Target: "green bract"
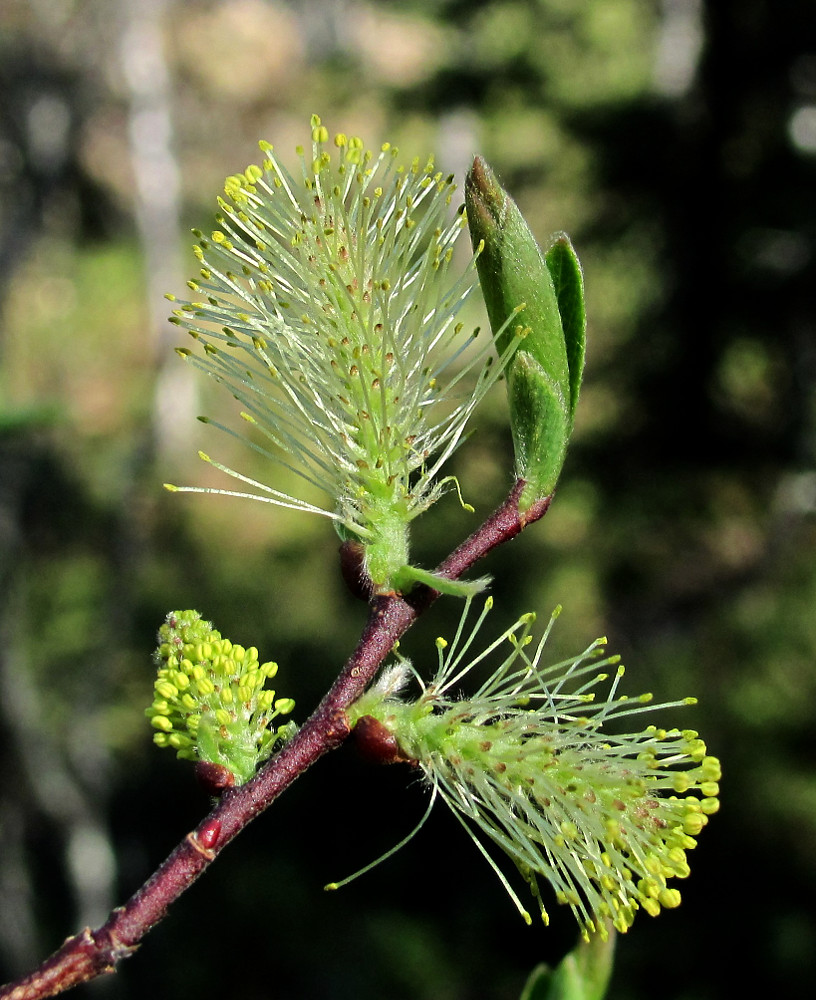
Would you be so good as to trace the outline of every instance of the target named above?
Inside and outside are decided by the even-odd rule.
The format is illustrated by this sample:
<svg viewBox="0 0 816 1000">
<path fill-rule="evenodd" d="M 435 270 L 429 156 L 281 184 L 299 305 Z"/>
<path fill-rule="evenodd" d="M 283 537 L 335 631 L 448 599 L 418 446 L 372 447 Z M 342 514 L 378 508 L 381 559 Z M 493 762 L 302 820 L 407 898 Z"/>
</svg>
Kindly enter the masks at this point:
<svg viewBox="0 0 816 1000">
<path fill-rule="evenodd" d="M 405 661 L 402 675 L 413 673 L 423 690 L 416 702 L 398 698 L 401 678 L 390 672 L 352 708 L 352 722 L 365 717 L 377 719 L 396 740 L 395 760 L 414 760 L 491 861 L 478 838 L 483 833 L 506 852 L 539 901 L 544 922 L 549 919 L 539 894 L 538 877 L 551 883 L 557 900 L 573 908 L 586 938 L 592 931 L 607 935 L 606 922 L 626 932 L 639 908 L 652 915 L 680 904 L 680 892 L 668 884 L 689 874 L 687 854 L 718 804 L 720 766 L 695 731 L 647 726 L 640 731 L 620 733 L 619 721 L 631 716 L 692 703 L 693 699 L 653 707 L 650 694 L 632 698 L 617 693 L 623 670 L 616 657 L 603 657 L 603 640 L 596 641 L 582 655 L 548 668 L 539 665 L 549 627 L 530 654 L 532 614 L 523 616 L 479 654 L 472 653 L 473 641 L 491 605 L 489 600 L 469 636 L 465 638 L 466 609 L 452 645 L 438 639 L 439 666 L 434 679 L 426 685 Z M 509 643 L 510 650 L 471 698 L 453 695 L 473 668 Z M 526 921 L 531 919 L 504 875 L 495 869 Z"/>
<path fill-rule="evenodd" d="M 559 233 L 545 255 L 540 249 L 514 201 L 499 184 L 489 166 L 477 156 L 465 184 L 468 221 L 474 248 L 479 251 L 477 265 L 481 287 L 499 351 L 513 353 L 508 368 L 508 394 L 518 477 L 527 483 L 520 502 L 522 509 L 552 493 L 561 470 L 573 424 L 584 365 L 586 328 L 581 267 L 567 236 Z M 522 339 L 513 345 L 510 339 L 520 334 Z M 511 321 L 518 312 L 519 326 Z"/>
<path fill-rule="evenodd" d="M 554 969 L 542 964 L 536 967 L 531 974 L 519 1000 L 604 1000 L 613 970 L 615 936 L 611 934 L 604 938 L 597 934 L 588 941 L 580 941 L 571 952 L 567 953 Z"/>
<path fill-rule="evenodd" d="M 159 644 L 154 657 L 158 667 L 153 703 L 146 713 L 155 729 L 154 743 L 175 749 L 178 757 L 221 765 L 233 775 L 236 784 L 243 784 L 253 776 L 258 765 L 270 755 L 277 744 L 291 735 L 292 723 L 273 728 L 269 725 L 279 716 L 287 714 L 295 707 L 293 699 L 276 697 L 275 691 L 265 688 L 266 681 L 277 673 L 277 663 L 258 663 L 258 649 L 231 644 L 195 611 L 175 611 L 169 613 L 158 634 Z"/>
<path fill-rule="evenodd" d="M 408 523 L 437 499 L 449 481 L 439 474 L 461 438 L 470 415 L 499 372 L 489 338 L 477 341 L 454 318 L 476 280 L 472 264 L 458 278 L 449 277 L 454 245 L 464 226 L 462 214 L 451 209 L 455 185 L 428 160 L 399 164 L 396 149 L 386 143 L 377 153 L 365 149 L 360 139 L 336 135 L 330 152 L 328 130 L 313 116 L 311 153 L 300 151 L 301 177 L 292 177 L 263 142 L 264 162 L 227 179 L 216 230 L 208 237 L 200 233 L 195 252 L 201 263 L 200 276 L 189 284 L 196 298 L 179 304 L 172 319 L 189 331 L 202 350 L 179 352 L 212 377 L 226 385 L 244 408 L 241 416 L 258 432 L 249 444 L 263 456 L 295 472 L 329 499 L 325 508 L 211 463 L 249 486 L 253 492 L 235 494 L 330 516 L 344 539 L 364 544 L 365 568 L 376 590 L 400 589 L 416 582 L 408 565 Z"/>
</svg>

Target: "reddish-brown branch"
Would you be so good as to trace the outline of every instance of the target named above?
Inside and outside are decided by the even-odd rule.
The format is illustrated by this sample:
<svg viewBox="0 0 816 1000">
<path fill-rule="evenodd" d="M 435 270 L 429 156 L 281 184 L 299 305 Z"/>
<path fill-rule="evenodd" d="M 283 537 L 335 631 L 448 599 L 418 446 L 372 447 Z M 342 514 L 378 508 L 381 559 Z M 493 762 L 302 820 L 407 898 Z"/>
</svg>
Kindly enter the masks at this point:
<svg viewBox="0 0 816 1000">
<path fill-rule="evenodd" d="M 38 1000 L 55 995 L 89 979 L 114 971 L 118 962 L 133 953 L 146 933 L 163 918 L 171 904 L 192 884 L 229 842 L 322 755 L 340 745 L 348 734 L 345 710 L 361 695 L 396 642 L 440 594 L 423 585 L 404 598 L 398 595 L 376 597 L 357 647 L 321 704 L 288 744 L 245 785 L 225 791 L 215 808 L 187 835 L 151 877 L 124 905 L 113 910 L 105 924 L 94 931 L 87 928 L 69 939 L 33 973 L 0 989 L 0 1000 Z M 545 513 L 550 502 L 549 496 L 521 514 L 517 506 L 524 483 L 518 482 L 504 503 L 435 570 L 447 579 L 457 579 L 493 548 L 507 541 Z"/>
</svg>

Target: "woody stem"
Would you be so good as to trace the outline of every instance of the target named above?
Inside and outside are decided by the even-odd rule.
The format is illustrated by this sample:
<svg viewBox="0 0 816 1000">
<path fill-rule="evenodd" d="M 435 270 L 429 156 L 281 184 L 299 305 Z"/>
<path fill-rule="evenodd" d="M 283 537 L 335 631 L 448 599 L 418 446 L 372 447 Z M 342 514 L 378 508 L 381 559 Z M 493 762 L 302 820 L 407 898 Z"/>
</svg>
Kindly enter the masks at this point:
<svg viewBox="0 0 816 1000">
<path fill-rule="evenodd" d="M 368 618 L 356 648 L 326 696 L 295 736 L 244 785 L 226 790 L 213 810 L 186 836 L 142 887 L 123 905 L 114 909 L 105 923 L 95 931 L 88 928 L 71 937 L 33 972 L 0 989 L 0 1000 L 34 1000 L 54 996 L 78 984 L 114 971 L 119 961 L 133 953 L 145 935 L 164 917 L 171 904 L 207 869 L 223 848 L 321 756 L 339 746 L 349 733 L 345 711 L 364 691 L 397 641 L 424 611 L 440 596 L 436 590 L 421 585 L 405 597 L 399 595 L 377 596 L 372 600 Z M 452 580 L 457 579 L 492 549 L 509 540 L 546 512 L 552 497 L 538 501 L 522 514 L 518 503 L 525 483 L 520 480 L 500 507 L 476 531 L 441 563 L 435 573 Z"/>
</svg>

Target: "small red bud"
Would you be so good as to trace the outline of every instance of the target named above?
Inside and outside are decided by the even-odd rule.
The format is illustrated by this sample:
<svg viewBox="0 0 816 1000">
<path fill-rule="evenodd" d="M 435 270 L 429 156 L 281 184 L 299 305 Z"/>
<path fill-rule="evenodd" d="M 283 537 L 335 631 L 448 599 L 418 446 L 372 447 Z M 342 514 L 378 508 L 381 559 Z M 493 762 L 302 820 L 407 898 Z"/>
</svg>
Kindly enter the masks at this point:
<svg viewBox="0 0 816 1000">
<path fill-rule="evenodd" d="M 223 765 L 207 761 L 198 761 L 195 766 L 195 774 L 200 784 L 209 795 L 219 796 L 228 788 L 232 787 L 235 783 L 235 776 L 228 768 Z"/>
<path fill-rule="evenodd" d="M 212 850 L 218 842 L 221 831 L 221 822 L 215 818 L 204 822 L 197 832 L 197 839 L 202 848 L 206 850 Z"/>
<path fill-rule="evenodd" d="M 410 763 L 415 764 L 414 760 L 404 755 L 400 748 L 395 736 L 383 723 L 369 715 L 359 718 L 352 731 L 352 735 L 358 751 L 363 758 L 369 762 L 377 764 Z"/>
<path fill-rule="evenodd" d="M 352 595 L 367 602 L 371 599 L 373 588 L 372 582 L 365 568 L 365 548 L 362 543 L 355 541 L 345 541 L 340 547 L 340 569 L 343 579 Z"/>
</svg>

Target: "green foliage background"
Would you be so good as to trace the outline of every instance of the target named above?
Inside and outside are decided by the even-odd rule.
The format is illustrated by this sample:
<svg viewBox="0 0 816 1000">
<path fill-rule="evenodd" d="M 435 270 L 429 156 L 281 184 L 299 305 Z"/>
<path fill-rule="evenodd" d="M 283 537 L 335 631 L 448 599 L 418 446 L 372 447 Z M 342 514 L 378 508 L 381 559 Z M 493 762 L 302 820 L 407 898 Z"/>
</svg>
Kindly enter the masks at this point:
<svg viewBox="0 0 816 1000">
<path fill-rule="evenodd" d="M 7 0 L 0 15 L 0 929 L 0 980 L 20 974 L 85 922 L 96 923 L 138 886 L 207 808 L 185 765 L 154 749 L 142 713 L 151 696 L 153 635 L 169 607 L 197 607 L 227 636 L 281 662 L 281 687 L 308 713 L 355 642 L 365 611 L 343 591 L 336 568 L 336 539 L 320 520 L 227 499 L 166 496 L 160 482 L 205 482 L 198 446 L 230 463 L 230 444 L 191 419 L 199 411 L 231 412 L 206 386 L 192 409 L 183 382 L 173 382 L 175 332 L 155 326 L 161 293 L 140 232 L 133 166 L 165 125 L 134 132 L 139 79 L 167 72 L 168 150 L 178 171 L 181 230 L 208 225 L 224 176 L 258 159 L 256 139 L 270 138 L 283 155 L 307 137 L 308 114 L 318 111 L 330 129 L 398 143 L 409 156 L 435 150 L 443 167 L 463 173 L 475 151 L 487 157 L 543 241 L 552 229 L 568 230 L 585 266 L 589 323 L 588 366 L 575 435 L 555 505 L 543 522 L 490 560 L 499 625 L 523 610 L 565 605 L 553 639 L 553 659 L 605 633 L 628 665 L 630 689 L 701 697 L 684 722 L 701 730 L 724 764 L 723 809 L 700 840 L 680 911 L 640 920 L 620 944 L 611 997 L 701 1000 L 729 995 L 744 970 L 756 995 L 807 996 L 816 971 L 814 718 L 816 699 L 816 353 L 813 289 L 816 230 L 816 42 L 812 4 L 790 0 L 466 0 L 133 3 Z M 533 965 L 558 959 L 574 939 L 571 914 L 558 912 L 552 929 L 524 928 L 489 869 L 442 809 L 410 846 L 374 873 L 332 896 L 320 889 L 396 842 L 422 813 L 424 794 L 401 769 L 368 769 L 346 748 L 322 762 L 234 844 L 112 981 L 85 994 L 400 1000 L 503 1000 L 517 997 Z M 509 432 L 499 391 L 455 462 L 465 497 L 485 516 L 507 491 Z M 430 567 L 477 523 L 450 498 L 416 525 L 416 560 Z M 459 611 L 447 600 L 403 644 L 418 664 Z M 162 63 L 134 68 L 121 54 L 139 52 L 144 10 L 156 12 Z M 156 396 L 179 405 L 178 443 L 168 443 Z M 179 275 L 195 273 L 187 252 Z"/>
</svg>

